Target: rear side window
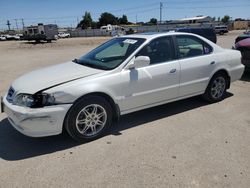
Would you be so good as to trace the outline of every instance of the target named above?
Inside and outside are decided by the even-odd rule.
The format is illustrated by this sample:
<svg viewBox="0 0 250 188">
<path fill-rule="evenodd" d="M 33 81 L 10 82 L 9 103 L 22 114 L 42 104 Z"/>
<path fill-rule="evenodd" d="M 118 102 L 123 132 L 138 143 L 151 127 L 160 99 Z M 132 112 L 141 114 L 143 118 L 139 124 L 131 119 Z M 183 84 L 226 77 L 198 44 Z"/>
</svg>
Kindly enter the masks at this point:
<svg viewBox="0 0 250 188">
<path fill-rule="evenodd" d="M 179 58 L 186 58 L 199 56 L 209 54 L 212 52 L 212 47 L 208 45 L 208 44 L 196 37 L 192 36 L 176 36 L 177 45 L 177 49 L 179 56 Z"/>
<path fill-rule="evenodd" d="M 156 64 L 165 62 L 170 61 L 175 59 L 175 51 L 173 46 L 172 39 L 171 37 L 161 37 L 155 39 L 145 46 L 143 48 L 136 56 L 148 56 L 150 59 L 150 64 Z"/>
</svg>

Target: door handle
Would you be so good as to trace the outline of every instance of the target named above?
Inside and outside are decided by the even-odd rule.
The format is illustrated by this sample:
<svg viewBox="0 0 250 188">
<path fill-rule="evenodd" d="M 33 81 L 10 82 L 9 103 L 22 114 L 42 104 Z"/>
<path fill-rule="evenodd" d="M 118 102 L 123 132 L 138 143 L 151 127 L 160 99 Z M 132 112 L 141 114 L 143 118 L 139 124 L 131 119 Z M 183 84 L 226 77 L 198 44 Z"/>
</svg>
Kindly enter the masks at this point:
<svg viewBox="0 0 250 188">
<path fill-rule="evenodd" d="M 176 69 L 171 69 L 169 73 L 175 73 L 176 71 Z"/>
<path fill-rule="evenodd" d="M 213 61 L 209 64 L 212 65 L 216 64 L 215 63 L 215 61 Z"/>
</svg>

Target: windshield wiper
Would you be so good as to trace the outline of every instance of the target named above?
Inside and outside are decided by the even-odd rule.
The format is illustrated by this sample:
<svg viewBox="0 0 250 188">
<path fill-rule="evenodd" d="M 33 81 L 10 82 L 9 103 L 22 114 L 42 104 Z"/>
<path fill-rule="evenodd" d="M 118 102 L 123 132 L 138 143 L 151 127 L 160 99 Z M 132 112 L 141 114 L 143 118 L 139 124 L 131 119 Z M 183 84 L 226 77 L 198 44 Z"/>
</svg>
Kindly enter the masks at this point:
<svg viewBox="0 0 250 188">
<path fill-rule="evenodd" d="M 74 59 L 73 61 L 72 59 L 72 62 L 77 63 L 77 64 L 89 67 L 97 69 L 106 70 L 110 70 L 107 68 L 101 67 L 98 65 L 84 61 L 82 61 L 78 59 Z"/>
<path fill-rule="evenodd" d="M 79 64 L 86 66 L 93 68 L 100 69 L 101 69 L 100 66 L 90 63 L 86 62 L 84 62 Z"/>
</svg>

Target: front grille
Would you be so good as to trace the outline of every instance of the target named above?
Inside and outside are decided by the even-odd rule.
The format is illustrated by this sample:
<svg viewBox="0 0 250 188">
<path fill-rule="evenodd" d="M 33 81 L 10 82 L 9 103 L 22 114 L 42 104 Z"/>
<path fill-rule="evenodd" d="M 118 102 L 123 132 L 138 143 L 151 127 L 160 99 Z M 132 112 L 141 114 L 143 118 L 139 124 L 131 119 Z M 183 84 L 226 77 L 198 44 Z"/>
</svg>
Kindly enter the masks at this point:
<svg viewBox="0 0 250 188">
<path fill-rule="evenodd" d="M 13 102 L 13 98 L 15 91 L 12 87 L 10 87 L 7 94 L 7 98 L 6 98 L 8 102 L 12 103 Z"/>
</svg>

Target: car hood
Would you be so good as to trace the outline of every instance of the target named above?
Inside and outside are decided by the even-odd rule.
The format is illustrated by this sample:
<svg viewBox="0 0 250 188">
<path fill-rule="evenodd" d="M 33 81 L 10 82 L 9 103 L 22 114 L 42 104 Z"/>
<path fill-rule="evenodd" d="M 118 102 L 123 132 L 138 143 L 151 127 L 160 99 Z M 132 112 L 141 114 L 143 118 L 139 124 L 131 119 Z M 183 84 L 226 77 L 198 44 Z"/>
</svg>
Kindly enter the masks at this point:
<svg viewBox="0 0 250 188">
<path fill-rule="evenodd" d="M 70 81 L 82 78 L 104 72 L 104 70 L 101 70 L 88 67 L 72 62 L 69 62 L 61 64 L 52 66 L 34 71 L 31 72 L 22 76 L 15 80 L 12 84 L 12 86 L 17 93 L 26 93 L 33 94 L 39 91 L 59 85 Z"/>
</svg>

